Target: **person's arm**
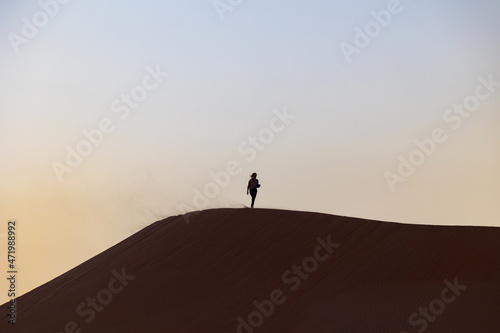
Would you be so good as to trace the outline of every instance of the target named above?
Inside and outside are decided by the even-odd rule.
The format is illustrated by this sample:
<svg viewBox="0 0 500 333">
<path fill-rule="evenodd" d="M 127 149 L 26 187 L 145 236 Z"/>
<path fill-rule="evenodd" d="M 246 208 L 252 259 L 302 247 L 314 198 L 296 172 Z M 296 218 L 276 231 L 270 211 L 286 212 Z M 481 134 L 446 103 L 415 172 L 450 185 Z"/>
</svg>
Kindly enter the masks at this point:
<svg viewBox="0 0 500 333">
<path fill-rule="evenodd" d="M 250 179 L 247 186 L 247 196 L 249 193 L 250 183 Z"/>
</svg>

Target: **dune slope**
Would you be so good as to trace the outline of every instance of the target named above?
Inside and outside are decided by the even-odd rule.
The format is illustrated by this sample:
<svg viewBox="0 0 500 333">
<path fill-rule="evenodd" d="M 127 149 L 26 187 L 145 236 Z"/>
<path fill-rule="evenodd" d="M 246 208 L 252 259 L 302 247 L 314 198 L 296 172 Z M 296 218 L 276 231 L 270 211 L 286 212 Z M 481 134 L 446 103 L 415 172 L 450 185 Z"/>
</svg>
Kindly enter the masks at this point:
<svg viewBox="0 0 500 333">
<path fill-rule="evenodd" d="M 366 220 L 315 213 L 262 209 L 215 209 L 189 215 L 189 224 L 183 216 L 171 217 L 153 224 L 64 274 L 17 299 L 17 326 L 9 325 L 4 314 L 0 327 L 0 332 L 91 332 L 96 333 L 127 332 L 376 332 L 467 332 L 500 333 L 500 228 L 409 225 Z M 7 314 L 7 304 L 1 309 Z"/>
</svg>

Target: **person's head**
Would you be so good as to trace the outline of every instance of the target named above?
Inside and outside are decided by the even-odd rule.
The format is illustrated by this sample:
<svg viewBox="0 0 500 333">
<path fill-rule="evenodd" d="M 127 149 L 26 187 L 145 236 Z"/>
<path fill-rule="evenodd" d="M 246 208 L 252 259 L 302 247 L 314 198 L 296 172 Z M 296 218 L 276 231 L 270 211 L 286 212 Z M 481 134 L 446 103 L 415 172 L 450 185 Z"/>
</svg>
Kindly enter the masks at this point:
<svg viewBox="0 0 500 333">
<path fill-rule="evenodd" d="M 257 176 L 258 175 L 254 172 L 251 176 L 251 178 L 256 178 Z"/>
</svg>

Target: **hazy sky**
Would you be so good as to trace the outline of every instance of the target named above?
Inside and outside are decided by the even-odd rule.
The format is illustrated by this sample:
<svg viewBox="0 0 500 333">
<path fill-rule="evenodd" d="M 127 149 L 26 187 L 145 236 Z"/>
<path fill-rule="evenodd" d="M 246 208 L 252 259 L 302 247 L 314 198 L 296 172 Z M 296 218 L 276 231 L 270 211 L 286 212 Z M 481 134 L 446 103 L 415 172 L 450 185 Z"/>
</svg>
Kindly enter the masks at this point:
<svg viewBox="0 0 500 333">
<path fill-rule="evenodd" d="M 495 0 L 457 1 L 280 1 L 219 0 L 165 1 L 29 0 L 0 3 L 0 101 L 1 173 L 0 215 L 1 253 L 6 252 L 7 221 L 17 220 L 19 287 L 23 293 L 62 273 L 154 221 L 192 209 L 249 205 L 245 187 L 251 172 L 257 172 L 261 185 L 255 207 L 303 210 L 381 220 L 423 224 L 500 225 L 500 154 L 500 42 L 500 2 Z M 0 301 L 7 300 L 6 292 L 0 292 Z"/>
</svg>

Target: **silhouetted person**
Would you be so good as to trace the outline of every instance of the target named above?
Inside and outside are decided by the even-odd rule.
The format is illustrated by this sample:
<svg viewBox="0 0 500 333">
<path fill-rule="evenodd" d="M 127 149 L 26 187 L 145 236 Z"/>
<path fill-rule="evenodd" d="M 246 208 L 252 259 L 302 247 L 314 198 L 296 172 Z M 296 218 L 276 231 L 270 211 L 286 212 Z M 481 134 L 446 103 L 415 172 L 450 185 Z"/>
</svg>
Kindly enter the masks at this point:
<svg viewBox="0 0 500 333">
<path fill-rule="evenodd" d="M 254 206 L 255 199 L 257 194 L 257 188 L 261 187 L 257 178 L 256 179 L 257 175 L 258 174 L 254 173 L 251 176 L 251 178 L 248 183 L 247 190 L 247 196 L 250 192 L 250 194 L 252 198 L 251 204 L 251 208 L 255 207 Z"/>
</svg>

